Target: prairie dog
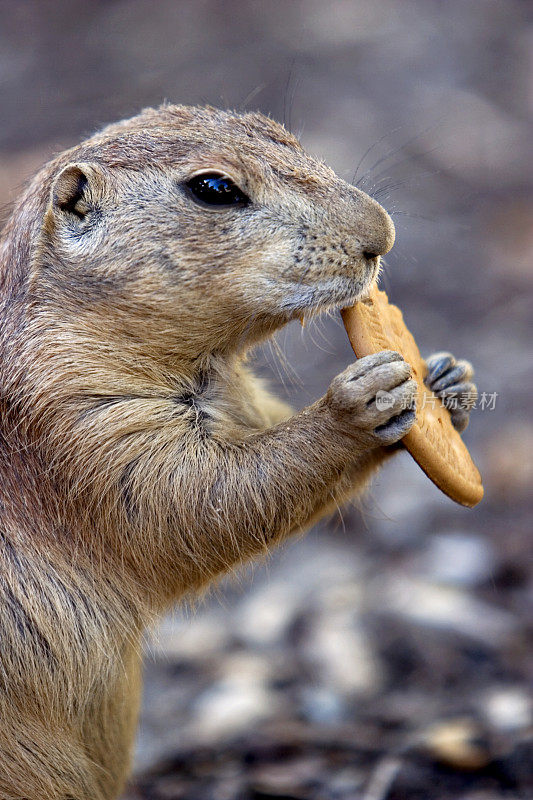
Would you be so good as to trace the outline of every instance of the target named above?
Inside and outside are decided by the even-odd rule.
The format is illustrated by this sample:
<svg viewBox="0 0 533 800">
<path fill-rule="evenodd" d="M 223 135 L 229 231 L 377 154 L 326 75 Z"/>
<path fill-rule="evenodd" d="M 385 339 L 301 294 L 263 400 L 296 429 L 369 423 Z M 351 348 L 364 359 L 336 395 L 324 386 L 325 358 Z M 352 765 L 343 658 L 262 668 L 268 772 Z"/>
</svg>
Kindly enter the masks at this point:
<svg viewBox="0 0 533 800">
<path fill-rule="evenodd" d="M 128 772 L 140 690 L 139 638 L 145 626 L 172 603 L 315 521 L 336 503 L 358 492 L 412 425 L 415 384 L 400 354 L 387 351 L 355 362 L 333 381 L 324 398 L 295 414 L 256 381 L 245 363 L 246 351 L 293 319 L 355 302 L 377 277 L 380 260 L 395 241 L 392 220 L 376 201 L 338 178 L 328 167 L 306 154 L 297 140 L 280 125 L 261 115 L 167 105 L 108 127 L 47 164 L 27 187 L 2 235 L 0 265 L 0 637 L 0 799 L 5 800 L 109 800 L 119 795 Z M 471 367 L 441 353 L 439 380 L 470 381 Z M 380 411 L 372 400 L 381 388 L 396 398 L 393 407 Z"/>
</svg>

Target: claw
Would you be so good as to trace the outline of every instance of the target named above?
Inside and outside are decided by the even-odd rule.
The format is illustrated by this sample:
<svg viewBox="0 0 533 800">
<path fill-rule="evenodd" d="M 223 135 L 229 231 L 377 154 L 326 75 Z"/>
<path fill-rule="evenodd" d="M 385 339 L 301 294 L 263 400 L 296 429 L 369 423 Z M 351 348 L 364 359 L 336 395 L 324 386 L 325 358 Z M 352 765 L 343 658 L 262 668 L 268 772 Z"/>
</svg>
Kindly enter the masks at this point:
<svg viewBox="0 0 533 800">
<path fill-rule="evenodd" d="M 472 373 L 472 369 L 468 362 L 459 362 L 443 374 L 440 378 L 431 380 L 429 382 L 431 389 L 436 393 L 443 390 L 451 389 L 452 386 L 466 386 L 465 378 L 471 377 Z"/>
<path fill-rule="evenodd" d="M 374 431 L 375 435 L 385 443 L 401 439 L 411 428 L 416 418 L 416 411 L 408 409 L 393 417 L 385 424 L 377 427 Z"/>
<path fill-rule="evenodd" d="M 437 353 L 429 357 L 426 362 L 428 367 L 428 373 L 426 381 L 432 383 L 442 376 L 446 371 L 455 365 L 455 359 L 451 353 L 445 352 Z"/>
<path fill-rule="evenodd" d="M 469 412 L 465 410 L 461 409 L 456 411 L 451 412 L 451 420 L 454 427 L 460 434 L 465 430 L 468 425 L 469 421 Z"/>
<path fill-rule="evenodd" d="M 456 360 L 450 352 L 440 352 L 429 357 L 426 361 L 428 368 L 428 372 L 425 383 L 443 402 L 450 412 L 452 424 L 458 432 L 464 431 L 468 424 L 470 411 L 474 404 L 477 397 L 477 388 L 471 379 L 474 373 L 471 363 L 465 360 Z M 450 407 L 452 398 L 456 398 L 457 408 Z"/>
</svg>

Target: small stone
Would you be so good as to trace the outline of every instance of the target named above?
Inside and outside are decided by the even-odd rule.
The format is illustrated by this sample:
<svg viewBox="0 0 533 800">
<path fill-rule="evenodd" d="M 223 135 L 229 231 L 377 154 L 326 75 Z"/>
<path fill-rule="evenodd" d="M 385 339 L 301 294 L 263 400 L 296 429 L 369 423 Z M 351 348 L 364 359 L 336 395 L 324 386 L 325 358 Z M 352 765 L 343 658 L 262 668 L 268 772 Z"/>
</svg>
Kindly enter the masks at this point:
<svg viewBox="0 0 533 800">
<path fill-rule="evenodd" d="M 270 647 L 283 640 L 286 631 L 297 611 L 299 599 L 292 586 L 284 582 L 277 582 L 273 584 L 267 583 L 252 593 L 239 609 L 234 620 L 234 633 L 252 645 Z"/>
<path fill-rule="evenodd" d="M 196 722 L 202 734 L 208 737 L 230 735 L 246 730 L 251 724 L 268 718 L 275 714 L 278 709 L 275 697 L 266 687 L 272 673 L 270 666 L 266 660 L 248 653 L 237 653 L 224 658 L 220 670 L 220 679 L 211 687 L 200 695 L 194 706 Z"/>
<path fill-rule="evenodd" d="M 247 685 L 240 685 L 236 683 L 220 683 L 201 694 L 194 706 L 195 725 L 199 730 L 200 734 L 208 738 L 224 737 L 231 736 L 244 731 L 253 724 L 272 716 L 277 711 L 277 706 L 272 695 L 261 686 Z"/>
<path fill-rule="evenodd" d="M 150 651 L 165 658 L 182 659 L 204 659 L 213 653 L 223 650 L 229 638 L 227 627 L 216 612 L 206 611 L 197 614 L 188 619 L 177 615 L 169 615 L 163 619 L 159 626 L 151 632 L 148 644 Z"/>
<path fill-rule="evenodd" d="M 458 586 L 473 586 L 487 579 L 491 574 L 494 568 L 495 558 L 489 542 L 481 536 L 460 531 L 453 531 L 436 534 L 429 540 L 426 551 L 421 560 L 421 567 L 428 577 L 440 583 L 445 583 Z"/>
<path fill-rule="evenodd" d="M 473 720 L 466 718 L 457 718 L 438 722 L 426 730 L 423 736 L 423 745 L 435 760 L 457 769 L 468 770 L 478 770 L 486 766 L 492 760 L 488 749 L 483 740 L 481 729 Z"/>
<path fill-rule="evenodd" d="M 364 783 L 364 774 L 362 770 L 356 770 L 352 768 L 345 768 L 336 772 L 328 783 L 328 788 L 334 797 L 345 798 L 354 796 Z"/>
<path fill-rule="evenodd" d="M 303 714 L 310 722 L 322 724 L 329 724 L 341 721 L 343 717 L 344 704 L 339 694 L 325 687 L 307 687 L 302 690 L 301 697 L 301 710 Z"/>
<path fill-rule="evenodd" d="M 314 756 L 304 756 L 273 764 L 267 764 L 256 767 L 253 774 L 253 786 L 256 793 L 261 793 L 272 798 L 277 797 L 295 796 L 302 799 L 306 796 L 305 792 L 299 795 L 310 783 L 314 783 L 323 774 L 324 766 L 322 758 Z"/>
<path fill-rule="evenodd" d="M 238 685 L 265 685 L 269 682 L 273 675 L 273 668 L 269 660 L 251 652 L 244 651 L 229 654 L 221 659 L 221 663 L 218 672 L 223 682 Z"/>
<path fill-rule="evenodd" d="M 318 617 L 305 643 L 305 653 L 314 668 L 318 670 L 323 684 L 342 694 L 370 693 L 377 691 L 382 676 L 369 641 L 359 621 L 356 613 L 348 606 L 326 608 Z"/>
<path fill-rule="evenodd" d="M 485 711 L 488 722 L 500 731 L 515 731 L 527 728 L 533 724 L 533 717 L 531 701 L 526 692 L 518 688 L 497 689 L 487 696 Z"/>
<path fill-rule="evenodd" d="M 381 583 L 379 587 L 379 595 L 376 599 L 376 604 L 384 606 L 385 610 L 392 615 L 404 617 L 420 624 L 436 628 L 447 628 L 493 648 L 500 646 L 516 630 L 516 621 L 511 613 L 474 599 L 464 591 L 450 586 L 440 586 L 410 579 L 406 576 L 395 577 L 391 575 L 384 591 Z"/>
</svg>

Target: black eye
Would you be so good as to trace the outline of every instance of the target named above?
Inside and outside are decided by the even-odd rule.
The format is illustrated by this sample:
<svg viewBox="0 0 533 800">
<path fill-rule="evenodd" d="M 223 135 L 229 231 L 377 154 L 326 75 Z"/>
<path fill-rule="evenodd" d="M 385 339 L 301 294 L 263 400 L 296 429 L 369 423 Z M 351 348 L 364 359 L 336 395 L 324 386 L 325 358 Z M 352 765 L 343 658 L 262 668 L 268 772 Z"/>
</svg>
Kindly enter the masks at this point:
<svg viewBox="0 0 533 800">
<path fill-rule="evenodd" d="M 196 176 L 187 182 L 187 186 L 193 195 L 195 199 L 204 204 L 217 206 L 232 205 L 238 204 L 243 205 L 248 203 L 249 199 L 232 180 L 217 173 L 206 173 Z"/>
</svg>

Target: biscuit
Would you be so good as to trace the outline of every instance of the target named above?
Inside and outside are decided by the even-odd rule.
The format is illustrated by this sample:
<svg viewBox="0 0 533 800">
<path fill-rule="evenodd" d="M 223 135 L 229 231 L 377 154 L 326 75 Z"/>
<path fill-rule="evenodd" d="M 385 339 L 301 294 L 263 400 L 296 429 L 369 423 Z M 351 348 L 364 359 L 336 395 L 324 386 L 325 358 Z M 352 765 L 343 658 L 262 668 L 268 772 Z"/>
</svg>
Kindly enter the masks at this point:
<svg viewBox="0 0 533 800">
<path fill-rule="evenodd" d="M 402 312 L 394 305 L 389 303 L 387 294 L 374 286 L 368 296 L 352 307 L 342 310 L 342 317 L 350 342 L 357 357 L 363 357 L 387 349 L 398 351 L 412 367 L 413 375 L 418 385 L 416 422 L 401 441 L 415 460 L 437 487 L 457 503 L 471 507 L 476 505 L 483 497 L 483 488 L 480 475 L 460 435 L 453 426 L 450 415 L 439 398 L 428 389 L 424 382 L 427 368 L 414 339 L 404 322 Z"/>
</svg>

